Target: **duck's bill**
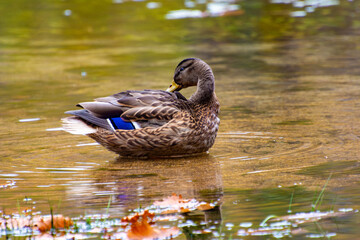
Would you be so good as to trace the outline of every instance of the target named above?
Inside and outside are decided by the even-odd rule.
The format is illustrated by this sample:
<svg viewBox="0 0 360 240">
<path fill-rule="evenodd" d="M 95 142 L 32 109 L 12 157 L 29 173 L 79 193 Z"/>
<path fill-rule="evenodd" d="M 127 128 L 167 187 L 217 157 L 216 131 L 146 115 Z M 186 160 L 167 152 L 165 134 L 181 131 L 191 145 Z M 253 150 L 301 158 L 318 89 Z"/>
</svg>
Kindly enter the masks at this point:
<svg viewBox="0 0 360 240">
<path fill-rule="evenodd" d="M 166 91 L 171 92 L 177 91 L 181 90 L 182 86 L 177 84 L 174 80 L 172 83 Z"/>
</svg>

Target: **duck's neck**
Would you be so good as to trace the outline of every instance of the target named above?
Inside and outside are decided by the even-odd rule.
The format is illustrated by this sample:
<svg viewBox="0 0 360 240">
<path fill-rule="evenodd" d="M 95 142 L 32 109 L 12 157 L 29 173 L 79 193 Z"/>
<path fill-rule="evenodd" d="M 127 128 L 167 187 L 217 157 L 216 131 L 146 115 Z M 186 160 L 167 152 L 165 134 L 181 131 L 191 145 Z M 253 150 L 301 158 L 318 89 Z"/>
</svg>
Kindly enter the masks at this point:
<svg viewBox="0 0 360 240">
<path fill-rule="evenodd" d="M 201 104 L 206 103 L 207 103 L 213 98 L 214 94 L 215 87 L 214 80 L 214 76 L 211 69 L 209 68 L 204 71 L 203 70 L 203 74 L 199 76 L 199 79 L 197 85 L 197 89 L 195 93 L 191 96 L 189 100 L 195 103 Z"/>
</svg>

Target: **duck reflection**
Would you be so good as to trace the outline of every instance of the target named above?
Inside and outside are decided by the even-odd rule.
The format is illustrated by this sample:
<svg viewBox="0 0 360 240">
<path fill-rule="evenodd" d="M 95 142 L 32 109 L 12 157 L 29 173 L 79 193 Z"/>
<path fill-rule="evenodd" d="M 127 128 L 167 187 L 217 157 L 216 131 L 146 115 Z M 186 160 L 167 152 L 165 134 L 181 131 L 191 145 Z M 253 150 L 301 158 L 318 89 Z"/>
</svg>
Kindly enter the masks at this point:
<svg viewBox="0 0 360 240">
<path fill-rule="evenodd" d="M 154 200 L 160 200 L 164 197 L 171 196 L 172 193 L 181 194 L 185 199 L 194 198 L 200 201 L 212 202 L 217 201 L 222 197 L 222 180 L 218 161 L 212 157 L 205 154 L 200 156 L 187 158 L 134 160 L 134 159 L 119 158 L 114 162 L 109 163 L 95 172 L 98 183 L 115 182 L 111 189 L 115 192 L 117 203 L 127 208 L 135 208 L 141 205 L 151 204 Z M 97 184 L 98 188 L 103 188 L 107 185 Z"/>
<path fill-rule="evenodd" d="M 184 215 L 185 221 L 189 220 L 199 223 L 204 221 L 213 226 L 218 226 L 221 222 L 221 204 L 223 193 L 222 180 L 219 162 L 214 158 L 208 155 L 203 155 L 195 157 L 174 159 L 156 159 L 138 160 L 119 158 L 114 162 L 109 163 L 96 171 L 98 184 L 96 184 L 99 191 L 107 191 L 105 183 L 113 182 L 112 189 L 114 193 L 114 201 L 112 204 L 118 205 L 125 209 L 135 209 L 140 206 L 145 207 L 150 205 L 155 201 L 170 196 L 174 193 L 183 196 L 184 199 L 195 199 L 199 201 L 205 201 L 209 203 L 216 202 L 220 203 L 214 209 L 189 213 Z"/>
</svg>

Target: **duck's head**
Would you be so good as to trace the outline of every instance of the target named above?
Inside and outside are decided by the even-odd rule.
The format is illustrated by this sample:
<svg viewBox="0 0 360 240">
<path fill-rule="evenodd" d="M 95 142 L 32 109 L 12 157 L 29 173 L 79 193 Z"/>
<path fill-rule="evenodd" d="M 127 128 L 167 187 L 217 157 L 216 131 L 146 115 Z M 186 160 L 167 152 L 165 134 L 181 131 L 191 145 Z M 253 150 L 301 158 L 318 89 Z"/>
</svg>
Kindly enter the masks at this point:
<svg viewBox="0 0 360 240">
<path fill-rule="evenodd" d="M 173 81 L 172 83 L 166 91 L 172 92 L 176 91 L 180 91 L 182 88 L 186 88 L 192 86 L 196 86 L 200 77 L 206 72 L 210 69 L 210 71 L 211 71 L 210 67 L 203 61 L 201 59 L 195 58 L 188 58 L 183 60 L 178 64 L 178 65 L 175 70 Z"/>
</svg>

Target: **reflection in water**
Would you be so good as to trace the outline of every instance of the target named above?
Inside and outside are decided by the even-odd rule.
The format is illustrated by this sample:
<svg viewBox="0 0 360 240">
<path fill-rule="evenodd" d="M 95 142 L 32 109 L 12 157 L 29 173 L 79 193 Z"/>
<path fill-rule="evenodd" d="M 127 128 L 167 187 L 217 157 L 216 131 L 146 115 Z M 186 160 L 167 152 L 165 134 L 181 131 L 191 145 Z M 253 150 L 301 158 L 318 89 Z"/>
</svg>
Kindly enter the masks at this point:
<svg viewBox="0 0 360 240">
<path fill-rule="evenodd" d="M 173 10 L 187 9 L 205 12 L 208 4 L 216 1 L 191 1 L 193 8 L 186 7 L 186 1 L 159 1 L 156 5 L 140 1 L 92 1 L 85 4 L 83 0 L 46 2 L 18 0 L 14 1 L 0 1 L 0 116 L 1 163 L 0 174 L 0 189 L 0 207 L 10 212 L 27 196 L 36 201 L 37 210 L 48 213 L 50 201 L 60 206 L 60 213 L 76 215 L 87 213 L 104 213 L 110 197 L 111 203 L 110 213 L 115 216 L 122 215 L 129 209 L 150 203 L 174 192 L 188 198 L 211 200 L 223 199 L 222 211 L 223 221 L 230 221 L 235 225 L 251 222 L 254 229 L 268 214 L 285 215 L 294 191 L 293 211 L 309 211 L 311 204 L 331 173 L 321 210 L 344 208 L 359 209 L 359 91 L 360 57 L 359 48 L 359 6 L 357 1 L 333 1 L 329 0 L 307 1 L 220 1 L 226 5 L 236 5 L 238 15 L 167 20 L 165 16 Z M 59 119 L 76 102 L 127 89 L 165 89 L 172 76 L 174 65 L 181 59 L 193 56 L 199 57 L 209 62 L 215 73 L 217 94 L 221 103 L 221 122 L 219 135 L 209 157 L 182 159 L 135 161 L 120 159 L 114 163 L 114 155 L 90 143 L 86 138 L 69 136 L 61 131 Z M 333 229 L 339 239 L 355 239 L 359 234 L 359 214 L 349 218 L 323 222 L 320 230 L 312 225 L 303 227 L 321 237 L 321 229 Z M 300 186 L 303 190 L 293 189 L 293 185 Z M 186 97 L 191 92 L 182 91 Z"/>
<path fill-rule="evenodd" d="M 159 200 L 174 193 L 179 194 L 188 199 L 193 198 L 199 201 L 213 202 L 221 200 L 223 192 L 221 172 L 219 163 L 217 159 L 206 154 L 200 156 L 185 158 L 159 159 L 153 159 L 143 160 L 122 158 L 102 164 L 99 168 L 91 169 L 92 178 L 88 178 L 74 182 L 68 187 L 67 194 L 70 199 L 82 201 L 83 199 L 86 204 L 91 204 L 91 199 L 95 196 L 107 196 L 106 202 L 109 196 L 113 196 L 113 202 L 112 204 L 130 209 L 136 208 L 140 205 L 147 205 L 155 200 Z"/>
<path fill-rule="evenodd" d="M 114 203 L 131 208 L 135 208 L 141 205 L 145 205 L 154 200 L 159 200 L 174 193 L 179 194 L 188 199 L 194 198 L 200 201 L 212 202 L 221 200 L 222 194 L 222 181 L 220 169 L 218 161 L 210 156 L 202 156 L 193 158 L 175 159 L 138 160 L 119 158 L 116 162 L 107 164 L 94 172 L 97 180 L 96 185 L 99 191 L 107 191 L 111 189 L 116 199 Z M 116 184 L 108 186 L 100 183 L 114 182 Z"/>
<path fill-rule="evenodd" d="M 185 158 L 159 159 L 138 160 L 123 158 L 118 158 L 115 162 L 110 162 L 92 171 L 96 182 L 88 181 L 82 182 L 69 186 L 67 190 L 67 198 L 77 202 L 78 205 L 87 205 L 94 206 L 99 205 L 104 207 L 110 196 L 111 199 L 111 206 L 110 213 L 113 216 L 123 216 L 127 214 L 129 210 L 148 207 L 154 200 L 160 200 L 173 194 L 173 193 L 180 194 L 186 199 L 193 199 L 210 203 L 215 202 L 219 203 L 216 207 L 210 210 L 202 211 L 184 215 L 182 231 L 190 240 L 193 232 L 208 227 L 212 227 L 212 231 L 217 231 L 222 223 L 221 208 L 223 197 L 223 189 L 220 165 L 217 159 L 204 153 L 202 156 Z"/>
</svg>

